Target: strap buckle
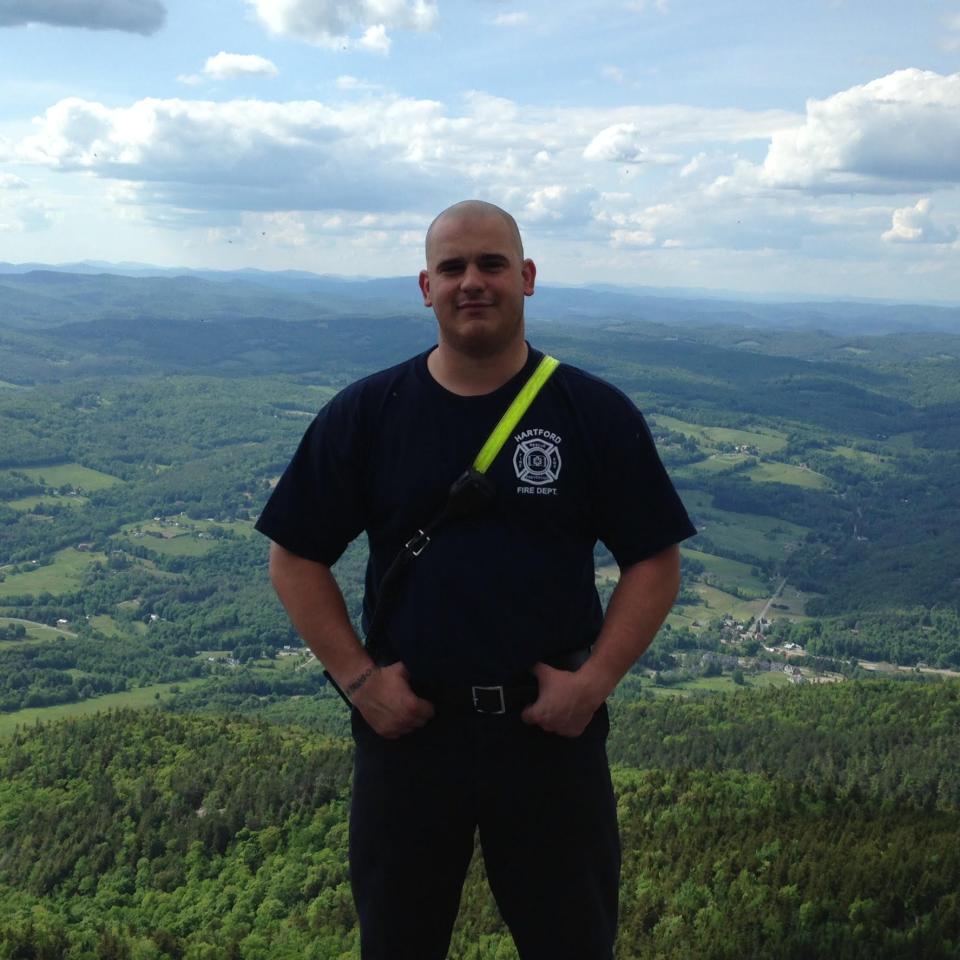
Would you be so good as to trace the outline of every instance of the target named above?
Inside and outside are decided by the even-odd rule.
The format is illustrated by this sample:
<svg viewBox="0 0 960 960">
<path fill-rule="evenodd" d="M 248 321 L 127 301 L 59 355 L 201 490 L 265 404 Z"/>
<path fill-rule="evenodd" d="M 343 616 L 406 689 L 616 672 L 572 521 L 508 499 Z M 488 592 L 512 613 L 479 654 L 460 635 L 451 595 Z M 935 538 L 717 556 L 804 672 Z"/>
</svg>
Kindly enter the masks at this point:
<svg viewBox="0 0 960 960">
<path fill-rule="evenodd" d="M 414 557 L 418 557 L 430 542 L 430 537 L 421 528 L 410 540 L 405 543 L 404 548 Z"/>
<path fill-rule="evenodd" d="M 472 686 L 471 690 L 473 706 L 477 713 L 491 715 L 501 715 L 506 713 L 504 690 L 502 685 L 495 686 Z"/>
</svg>

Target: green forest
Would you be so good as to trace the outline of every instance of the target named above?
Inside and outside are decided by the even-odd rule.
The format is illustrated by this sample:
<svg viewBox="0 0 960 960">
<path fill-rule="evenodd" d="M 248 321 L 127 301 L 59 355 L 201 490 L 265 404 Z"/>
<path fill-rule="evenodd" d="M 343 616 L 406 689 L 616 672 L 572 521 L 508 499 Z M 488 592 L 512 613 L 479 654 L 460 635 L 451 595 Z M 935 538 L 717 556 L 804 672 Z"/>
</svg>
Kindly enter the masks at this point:
<svg viewBox="0 0 960 960">
<path fill-rule="evenodd" d="M 702 957 L 954 957 L 960 955 L 960 847 L 955 843 L 960 825 L 960 687 L 956 684 L 898 684 L 886 680 L 615 703 L 611 746 L 624 852 L 618 958 Z M 351 757 L 346 741 L 295 725 L 229 717 L 178 716 L 161 711 L 119 711 L 97 717 L 25 728 L 0 746 L 0 819 L 6 841 L 0 867 L 0 956 L 102 960 L 117 958 L 315 958 L 359 957 L 346 864 L 346 803 Z M 474 860 L 450 956 L 467 960 L 500 960 L 517 957 L 483 882 L 481 862 Z"/>
<path fill-rule="evenodd" d="M 350 764 L 347 712 L 288 623 L 266 579 L 266 544 L 251 526 L 311 417 L 343 384 L 429 347 L 433 323 L 384 309 L 360 316 L 337 301 L 323 307 L 217 288 L 128 279 L 98 301 L 98 283 L 35 277 L 15 288 L 35 299 L 5 302 L 0 323 L 0 958 L 348 958 L 358 956 L 345 853 Z M 614 312 L 605 318 L 530 323 L 531 342 L 616 384 L 639 403 L 699 533 L 684 545 L 681 596 L 652 647 L 614 694 L 611 742 L 625 853 L 619 957 L 960 957 L 958 814 L 960 803 L 960 335 L 916 332 L 871 336 L 797 328 L 667 325 Z M 501 960 L 517 956 L 488 895 L 479 862 L 473 864 L 451 960 Z M 335 567 L 352 616 L 359 621 L 366 547 L 358 541 Z M 602 542 L 595 550 L 598 591 L 607 600 L 618 570 Z"/>
</svg>

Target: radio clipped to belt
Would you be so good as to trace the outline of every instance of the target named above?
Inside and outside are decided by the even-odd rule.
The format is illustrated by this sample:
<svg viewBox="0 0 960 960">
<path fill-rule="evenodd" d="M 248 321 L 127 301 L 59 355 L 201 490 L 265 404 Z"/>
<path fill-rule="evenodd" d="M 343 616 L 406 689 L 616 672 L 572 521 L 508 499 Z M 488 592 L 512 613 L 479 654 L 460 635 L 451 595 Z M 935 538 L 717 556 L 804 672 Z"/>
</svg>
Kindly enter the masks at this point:
<svg viewBox="0 0 960 960">
<path fill-rule="evenodd" d="M 452 484 L 443 507 L 431 521 L 417 531 L 404 545 L 390 565 L 380 582 L 377 603 L 367 634 L 367 647 L 373 649 L 383 628 L 387 610 L 399 584 L 402 575 L 410 563 L 420 556 L 430 543 L 433 535 L 445 523 L 475 515 L 491 502 L 495 493 L 494 484 L 486 474 L 514 429 L 544 385 L 559 365 L 559 360 L 545 354 L 538 365 L 493 429 L 471 465 Z M 326 677 L 345 700 L 350 703 L 328 672 L 324 671 Z"/>
</svg>

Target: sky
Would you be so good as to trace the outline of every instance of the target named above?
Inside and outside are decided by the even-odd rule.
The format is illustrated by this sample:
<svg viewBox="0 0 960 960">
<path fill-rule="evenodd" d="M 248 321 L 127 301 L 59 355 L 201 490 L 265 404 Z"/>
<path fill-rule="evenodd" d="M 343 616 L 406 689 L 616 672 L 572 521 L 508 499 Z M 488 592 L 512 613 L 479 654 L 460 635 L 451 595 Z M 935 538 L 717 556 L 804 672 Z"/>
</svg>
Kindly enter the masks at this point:
<svg viewBox="0 0 960 960">
<path fill-rule="evenodd" d="M 437 211 L 472 196 L 499 204 L 516 216 L 541 282 L 665 286 L 759 293 L 960 302 L 960 0 L 763 0 L 0 0 L 0 261 L 14 262 L 132 261 L 173 267 L 284 270 L 363 276 L 413 275 L 422 267 L 424 230 Z"/>
</svg>

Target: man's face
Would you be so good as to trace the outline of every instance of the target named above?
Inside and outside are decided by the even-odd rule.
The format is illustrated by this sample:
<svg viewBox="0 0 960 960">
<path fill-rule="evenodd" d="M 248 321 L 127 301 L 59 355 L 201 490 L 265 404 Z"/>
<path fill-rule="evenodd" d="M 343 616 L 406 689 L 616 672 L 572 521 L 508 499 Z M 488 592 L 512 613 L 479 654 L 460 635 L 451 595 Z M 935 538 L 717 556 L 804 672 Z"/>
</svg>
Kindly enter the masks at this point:
<svg viewBox="0 0 960 960">
<path fill-rule="evenodd" d="M 427 269 L 420 273 L 420 284 L 425 305 L 433 308 L 438 321 L 441 342 L 471 357 L 493 356 L 508 349 L 524 337 L 523 316 L 523 298 L 533 294 L 536 270 L 532 260 L 523 260 L 516 238 L 507 222 L 497 215 L 470 211 L 447 214 L 433 226 L 427 254 Z"/>
</svg>

